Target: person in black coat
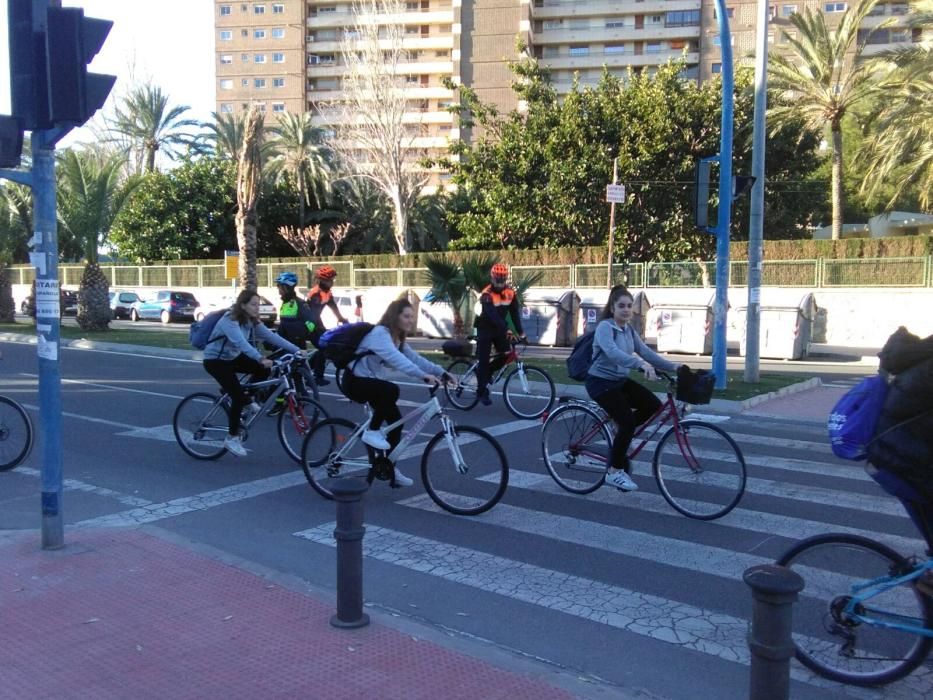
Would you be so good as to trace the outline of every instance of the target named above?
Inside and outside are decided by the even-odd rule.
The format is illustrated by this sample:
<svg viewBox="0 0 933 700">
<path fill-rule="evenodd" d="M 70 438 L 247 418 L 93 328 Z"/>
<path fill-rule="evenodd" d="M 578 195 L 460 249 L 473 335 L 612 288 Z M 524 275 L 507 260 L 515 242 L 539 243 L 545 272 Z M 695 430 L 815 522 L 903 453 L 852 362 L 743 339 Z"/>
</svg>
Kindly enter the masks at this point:
<svg viewBox="0 0 933 700">
<path fill-rule="evenodd" d="M 881 472 L 872 475 L 888 492 L 899 498 L 926 539 L 929 547 L 933 550 L 933 336 L 921 339 L 901 327 L 889 339 L 879 355 L 881 370 L 894 376 L 876 428 L 874 439 L 868 449 L 868 461 Z"/>
</svg>

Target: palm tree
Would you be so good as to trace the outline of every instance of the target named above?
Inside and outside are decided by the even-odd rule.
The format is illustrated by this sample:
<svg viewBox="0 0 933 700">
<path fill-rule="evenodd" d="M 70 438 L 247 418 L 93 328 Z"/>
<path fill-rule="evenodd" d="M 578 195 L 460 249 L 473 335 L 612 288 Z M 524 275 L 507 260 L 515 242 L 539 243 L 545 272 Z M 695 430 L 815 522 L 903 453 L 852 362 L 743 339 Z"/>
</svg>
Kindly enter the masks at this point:
<svg viewBox="0 0 933 700">
<path fill-rule="evenodd" d="M 918 43 L 879 54 L 877 59 L 887 64 L 889 72 L 878 85 L 875 92 L 877 107 L 872 114 L 873 134 L 860 152 L 860 160 L 865 166 L 860 192 L 872 198 L 883 187 L 893 187 L 894 191 L 886 206 L 892 209 L 900 196 L 911 186 L 918 186 L 921 207 L 928 210 L 933 202 L 933 118 L 933 48 L 930 44 Z M 909 28 L 922 31 L 933 28 L 933 0 L 919 0 L 912 4 L 912 14 L 906 23 Z"/>
<path fill-rule="evenodd" d="M 189 107 L 185 105 L 169 107 L 169 96 L 159 88 L 149 83 L 135 88 L 120 99 L 109 125 L 112 132 L 125 141 L 128 152 L 135 155 L 138 172 L 142 167 L 148 172 L 154 171 L 156 154 L 159 150 L 172 160 L 179 155 L 179 147 L 189 147 L 195 138 L 184 129 L 200 126 L 197 120 L 182 118 Z"/>
<path fill-rule="evenodd" d="M 454 325 L 453 332 L 454 338 L 461 339 L 466 338 L 466 327 L 465 320 L 475 299 L 474 292 L 479 292 L 488 282 L 488 270 L 498 258 L 493 254 L 479 253 L 463 259 L 462 263 L 453 262 L 441 257 L 431 257 L 426 259 L 425 264 L 428 270 L 430 289 L 426 299 L 430 304 L 447 303 L 452 309 Z"/>
<path fill-rule="evenodd" d="M 857 5 L 849 7 L 835 29 L 828 27 L 823 13 L 809 10 L 791 16 L 790 21 L 796 31 L 796 36 L 784 33 L 790 49 L 789 53 L 770 56 L 769 86 L 779 94 L 779 99 L 769 111 L 769 116 L 776 128 L 803 120 L 806 128 L 819 132 L 829 126 L 830 134 L 832 174 L 832 239 L 839 239 L 842 230 L 844 202 L 843 189 L 843 151 L 842 122 L 846 115 L 870 95 L 873 83 L 873 69 L 870 63 L 860 60 L 869 36 L 859 36 L 859 27 L 879 0 L 860 0 Z"/>
<path fill-rule="evenodd" d="M 242 288 L 257 289 L 257 229 L 258 219 L 256 209 L 262 185 L 262 170 L 263 114 L 255 104 L 248 112 L 243 143 L 239 156 L 237 171 L 237 200 L 236 227 L 239 252 L 239 281 Z"/>
<path fill-rule="evenodd" d="M 111 318 L 109 299 L 109 284 L 98 264 L 98 249 L 105 243 L 114 220 L 128 201 L 139 181 L 135 176 L 121 182 L 121 175 L 125 162 L 124 155 L 117 153 L 104 154 L 87 150 L 66 150 L 59 156 L 58 171 L 58 217 L 61 228 L 82 245 L 87 262 L 79 288 L 77 321 L 83 330 L 101 330 L 107 327 Z"/>
<path fill-rule="evenodd" d="M 213 121 L 201 124 L 208 132 L 203 138 L 209 145 L 210 149 L 216 157 L 234 160 L 238 158 L 243 143 L 246 121 L 246 111 L 223 113 L 212 112 Z"/>
<path fill-rule="evenodd" d="M 325 200 L 331 174 L 330 151 L 322 143 L 322 130 L 313 126 L 310 113 L 295 114 L 286 112 L 282 115 L 277 123 L 269 129 L 273 137 L 269 142 L 274 154 L 269 163 L 271 176 L 280 179 L 289 176 L 294 180 L 299 202 L 299 231 L 305 228 L 305 205 L 311 203 L 312 194 L 320 209 Z"/>
</svg>

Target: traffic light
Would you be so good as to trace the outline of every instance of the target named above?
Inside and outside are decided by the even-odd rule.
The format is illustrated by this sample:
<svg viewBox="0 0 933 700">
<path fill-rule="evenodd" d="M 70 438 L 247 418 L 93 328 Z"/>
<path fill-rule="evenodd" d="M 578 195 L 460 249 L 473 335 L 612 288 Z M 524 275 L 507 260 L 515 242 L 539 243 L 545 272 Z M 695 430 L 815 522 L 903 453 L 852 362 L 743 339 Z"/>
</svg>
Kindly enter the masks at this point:
<svg viewBox="0 0 933 700">
<path fill-rule="evenodd" d="M 0 168 L 15 168 L 20 165 L 23 142 L 23 131 L 20 120 L 16 117 L 0 116 Z"/>
<path fill-rule="evenodd" d="M 45 44 L 48 85 L 48 108 L 50 121 L 59 126 L 81 126 L 102 107 L 116 80 L 115 76 L 87 72 L 87 65 L 100 50 L 113 24 L 112 21 L 85 17 L 82 8 L 49 7 L 48 12 Z"/>
<path fill-rule="evenodd" d="M 44 28 L 47 0 L 8 0 L 8 26 L 12 115 L 20 120 L 22 128 L 30 131 L 52 127 L 48 112 L 47 73 L 45 58 L 46 48 Z"/>
</svg>

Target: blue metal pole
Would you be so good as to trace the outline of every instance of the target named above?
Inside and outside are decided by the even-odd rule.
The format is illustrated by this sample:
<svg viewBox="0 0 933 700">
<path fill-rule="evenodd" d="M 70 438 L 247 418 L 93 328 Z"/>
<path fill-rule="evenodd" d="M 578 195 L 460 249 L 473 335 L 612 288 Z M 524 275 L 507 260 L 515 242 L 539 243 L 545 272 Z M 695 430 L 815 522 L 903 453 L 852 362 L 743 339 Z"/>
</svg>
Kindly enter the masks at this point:
<svg viewBox="0 0 933 700">
<path fill-rule="evenodd" d="M 63 475 L 62 470 L 61 407 L 61 380 L 59 360 L 60 322 L 60 296 L 57 263 L 58 259 L 55 174 L 55 131 L 35 131 L 32 135 L 34 218 L 34 252 L 30 255 L 37 270 L 36 283 L 36 324 L 38 348 L 39 397 L 43 444 L 41 472 L 42 549 L 58 549 L 64 546 L 64 535 L 62 509 Z"/>
<path fill-rule="evenodd" d="M 721 56 L 722 98 L 718 218 L 715 231 L 717 238 L 716 261 L 716 291 L 714 307 L 713 352 L 712 368 L 716 378 L 716 389 L 725 389 L 727 384 L 727 352 L 726 331 L 728 303 L 729 263 L 729 233 L 733 190 L 732 179 L 734 80 L 732 48 L 725 0 L 716 0 L 717 13 L 720 32 Z"/>
</svg>

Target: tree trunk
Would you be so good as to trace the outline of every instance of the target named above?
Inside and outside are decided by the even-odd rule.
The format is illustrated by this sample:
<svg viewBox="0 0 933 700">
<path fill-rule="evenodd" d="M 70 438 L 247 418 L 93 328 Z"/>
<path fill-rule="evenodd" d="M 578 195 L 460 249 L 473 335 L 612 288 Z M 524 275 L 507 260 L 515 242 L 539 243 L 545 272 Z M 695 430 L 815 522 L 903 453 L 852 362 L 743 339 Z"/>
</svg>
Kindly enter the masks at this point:
<svg viewBox="0 0 933 700">
<path fill-rule="evenodd" d="M 12 292 L 12 283 L 9 269 L 4 263 L 0 268 L 0 322 L 5 323 L 15 323 L 15 304 Z"/>
<path fill-rule="evenodd" d="M 407 255 L 411 249 L 409 229 L 408 228 L 408 213 L 407 208 L 403 205 L 401 195 L 397 187 L 396 187 L 391 196 L 394 212 L 394 233 L 399 255 Z"/>
<path fill-rule="evenodd" d="M 299 197 L 299 230 L 303 231 L 305 227 L 305 209 L 306 185 L 303 171 L 299 166 L 296 176 L 296 181 Z"/>
<path fill-rule="evenodd" d="M 239 251 L 238 276 L 241 288 L 257 289 L 258 285 L 257 264 L 257 229 L 258 219 L 257 208 L 261 187 L 261 150 L 263 135 L 263 115 L 254 104 L 247 116 L 242 149 L 238 159 L 237 176 L 237 203 L 236 226 Z"/>
<path fill-rule="evenodd" d="M 245 212 L 238 211 L 235 220 L 239 253 L 238 268 L 238 276 L 241 289 L 258 289 L 257 260 L 257 233 L 258 217 L 254 208 Z"/>
<path fill-rule="evenodd" d="M 77 323 L 82 330 L 97 331 L 108 329 L 112 314 L 109 299 L 109 284 L 108 280 L 101 270 L 99 264 L 95 262 L 89 262 L 85 267 L 79 287 L 78 300 Z"/>
<path fill-rule="evenodd" d="M 832 144 L 832 240 L 840 240 L 844 221 L 843 164 L 843 150 L 841 124 L 833 123 L 831 132 Z"/>
</svg>

